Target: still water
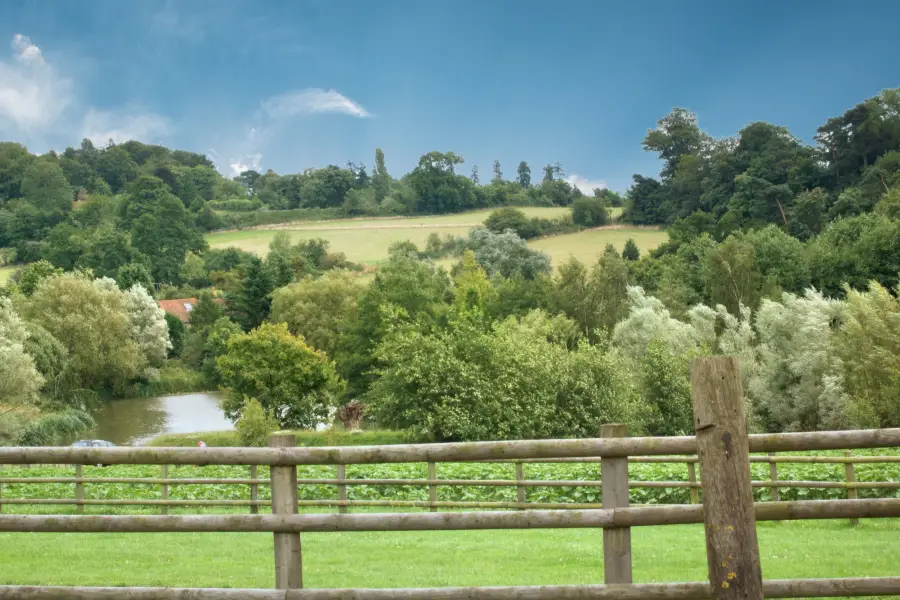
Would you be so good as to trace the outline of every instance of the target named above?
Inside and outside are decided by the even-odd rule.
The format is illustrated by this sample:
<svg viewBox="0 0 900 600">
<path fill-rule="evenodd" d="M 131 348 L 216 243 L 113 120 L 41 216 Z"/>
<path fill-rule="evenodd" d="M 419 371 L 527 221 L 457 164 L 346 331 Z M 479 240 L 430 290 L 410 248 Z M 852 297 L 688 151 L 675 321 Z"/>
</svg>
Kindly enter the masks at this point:
<svg viewBox="0 0 900 600">
<path fill-rule="evenodd" d="M 218 404 L 221 395 L 214 393 L 195 393 L 191 394 L 117 400 L 106 403 L 93 413 L 97 425 L 93 431 L 85 437 L 108 440 L 119 445 L 141 445 L 161 433 L 187 433 L 229 430 L 233 429 L 232 423 L 226 419 Z"/>
</svg>

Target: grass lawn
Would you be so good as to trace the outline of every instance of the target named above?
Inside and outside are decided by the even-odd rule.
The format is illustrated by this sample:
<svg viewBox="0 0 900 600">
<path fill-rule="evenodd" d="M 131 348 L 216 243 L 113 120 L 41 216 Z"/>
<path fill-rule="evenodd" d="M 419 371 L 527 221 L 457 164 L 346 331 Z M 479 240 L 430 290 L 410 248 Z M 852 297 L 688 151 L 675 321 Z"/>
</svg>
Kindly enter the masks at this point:
<svg viewBox="0 0 900 600">
<path fill-rule="evenodd" d="M 5 285 L 10 277 L 15 271 L 18 267 L 0 267 L 0 286 Z"/>
<path fill-rule="evenodd" d="M 612 244 L 620 253 L 627 239 L 633 238 L 638 247 L 641 251 L 642 255 L 664 243 L 668 239 L 666 231 L 653 229 L 633 228 L 612 228 L 582 231 L 575 233 L 543 238 L 529 243 L 531 247 L 549 253 L 555 268 L 572 256 L 587 264 L 593 264 L 603 252 L 606 244 Z"/>
<path fill-rule="evenodd" d="M 325 533 L 302 534 L 304 581 L 307 587 L 403 587 L 603 583 L 603 555 L 600 530 L 526 530 L 520 531 L 489 531 Z M 271 587 L 273 583 L 272 535 L 268 534 L 218 533 L 82 534 L 0 533 L 0 584 L 86 585 L 99 586 Z M 846 521 L 818 521 L 758 524 L 763 573 L 766 578 L 894 576 L 900 563 L 900 523 L 896 520 L 867 520 L 853 529 Z M 636 528 L 632 531 L 635 582 L 703 581 L 707 574 L 703 530 L 699 524 L 662 527 Z"/>
<path fill-rule="evenodd" d="M 344 252 L 351 261 L 367 264 L 374 264 L 386 258 L 390 246 L 393 242 L 408 240 L 422 248 L 429 234 L 465 236 L 471 227 L 480 225 L 492 210 L 481 210 L 471 212 L 437 216 L 390 218 L 371 218 L 287 223 L 263 229 L 224 232 L 209 234 L 206 238 L 211 247 L 218 248 L 234 246 L 264 256 L 272 239 L 279 230 L 288 233 L 293 241 L 305 239 L 320 238 L 330 241 L 330 250 Z M 570 209 L 562 207 L 526 207 L 522 209 L 528 216 L 549 218 L 567 214 Z"/>
<path fill-rule="evenodd" d="M 504 531 L 320 533 L 302 535 L 305 587 L 402 587 L 603 583 L 601 530 L 523 530 Z M 0 584 L 84 585 L 99 586 L 271 587 L 273 583 L 272 534 L 181 533 L 165 534 L 38 534 L 0 533 Z M 817 521 L 758 524 L 764 578 L 770 579 L 812 577 L 897 576 L 900 559 L 900 520 L 865 520 L 854 529 L 846 521 Z M 707 576 L 702 525 L 633 528 L 634 582 L 702 581 Z"/>
</svg>

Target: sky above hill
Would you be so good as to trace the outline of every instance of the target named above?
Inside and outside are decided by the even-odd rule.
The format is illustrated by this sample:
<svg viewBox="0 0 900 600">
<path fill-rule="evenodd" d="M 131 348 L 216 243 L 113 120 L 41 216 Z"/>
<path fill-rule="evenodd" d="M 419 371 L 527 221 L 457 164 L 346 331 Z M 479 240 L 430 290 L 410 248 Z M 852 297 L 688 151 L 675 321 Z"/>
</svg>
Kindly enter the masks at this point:
<svg viewBox="0 0 900 600">
<path fill-rule="evenodd" d="M 465 174 L 475 163 L 487 180 L 493 159 L 499 159 L 505 176 L 513 179 L 518 161 L 527 160 L 536 176 L 543 164 L 559 161 L 572 182 L 587 190 L 603 184 L 620 191 L 628 187 L 632 173 L 656 174 L 660 165 L 640 147 L 645 132 L 676 105 L 697 112 L 701 127 L 716 137 L 733 134 L 747 123 L 762 120 L 786 126 L 809 142 L 819 124 L 883 89 L 900 85 L 900 59 L 895 34 L 900 2 L 889 0 L 857 5 L 827 0 L 731 2 L 462 0 L 444 3 L 400 0 L 164 1 L 83 0 L 78 2 L 0 0 L 0 139 L 21 141 L 35 153 L 75 145 L 85 136 L 99 144 L 134 139 L 207 153 L 225 175 L 248 167 L 288 172 L 350 161 L 372 164 L 375 146 L 384 148 L 388 170 L 398 176 L 414 167 L 420 155 L 431 150 L 454 151 L 466 157 Z"/>
</svg>

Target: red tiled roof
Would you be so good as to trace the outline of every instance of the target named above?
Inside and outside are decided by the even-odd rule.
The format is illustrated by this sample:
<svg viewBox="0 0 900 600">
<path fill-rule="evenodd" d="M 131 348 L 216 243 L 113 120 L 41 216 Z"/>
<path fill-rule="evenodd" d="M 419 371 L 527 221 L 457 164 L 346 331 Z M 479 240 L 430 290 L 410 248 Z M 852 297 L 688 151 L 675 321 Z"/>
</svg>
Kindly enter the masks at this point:
<svg viewBox="0 0 900 600">
<path fill-rule="evenodd" d="M 161 300 L 158 301 L 158 305 L 166 312 L 173 315 L 186 324 L 190 322 L 190 313 L 199 301 L 195 298 L 181 298 L 183 299 Z M 224 300 L 219 298 L 212 300 L 218 304 L 224 304 Z"/>
<path fill-rule="evenodd" d="M 182 298 L 184 299 L 160 300 L 158 302 L 159 306 L 166 312 L 178 318 L 184 323 L 188 323 L 190 319 L 190 311 L 197 305 L 197 298 Z"/>
</svg>

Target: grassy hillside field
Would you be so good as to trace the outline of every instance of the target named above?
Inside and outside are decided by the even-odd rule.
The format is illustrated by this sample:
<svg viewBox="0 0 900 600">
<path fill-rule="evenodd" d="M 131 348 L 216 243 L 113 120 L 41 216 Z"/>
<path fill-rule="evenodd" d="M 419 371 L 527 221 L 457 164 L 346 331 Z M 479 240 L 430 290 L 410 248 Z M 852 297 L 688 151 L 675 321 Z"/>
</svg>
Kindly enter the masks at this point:
<svg viewBox="0 0 900 600">
<path fill-rule="evenodd" d="M 262 255 L 266 252 L 269 243 L 278 232 L 287 232 L 293 240 L 320 238 L 329 240 L 331 250 L 344 252 L 349 260 L 366 264 L 374 264 L 386 258 L 390 245 L 399 241 L 409 240 L 421 248 L 430 234 L 449 235 L 466 235 L 471 228 L 481 225 L 491 211 L 483 210 L 450 215 L 400 218 L 372 218 L 290 223 L 249 230 L 221 232 L 208 235 L 207 240 L 212 248 L 235 247 Z M 607 228 L 545 238 L 531 242 L 532 246 L 548 253 L 556 266 L 571 255 L 585 262 L 593 262 L 603 251 L 607 243 L 611 243 L 620 251 L 629 237 L 633 238 L 642 252 L 650 251 L 668 239 L 666 232 L 654 229 L 624 228 L 612 226 Z M 552 218 L 567 214 L 570 209 L 559 207 L 529 207 L 522 209 L 529 217 Z M 616 209 L 613 216 L 618 216 L 620 209 Z"/>
<path fill-rule="evenodd" d="M 5 285 L 9 278 L 14 272 L 16 269 L 16 267 L 0 267 L 0 286 Z"/>
<path fill-rule="evenodd" d="M 595 529 L 563 530 L 314 533 L 302 535 L 304 587 L 372 587 L 565 584 L 603 583 L 601 531 Z M 273 583 L 272 534 L 236 533 L 106 534 L 36 534 L 0 533 L 0 584 L 120 586 L 271 587 Z M 845 521 L 814 521 L 758 524 L 762 568 L 765 578 L 893 576 L 900 561 L 900 520 L 865 520 L 855 529 Z M 702 525 L 633 528 L 634 582 L 704 581 L 707 571 Z"/>
</svg>

